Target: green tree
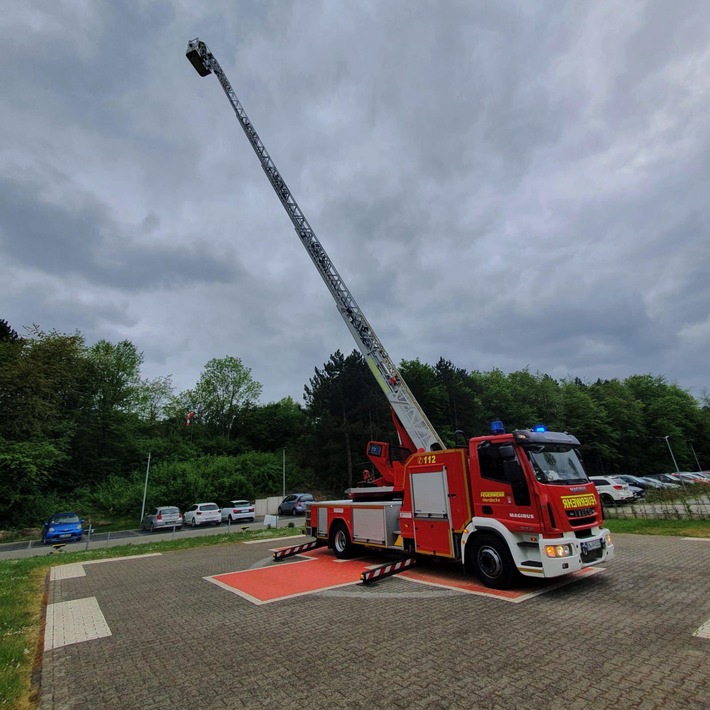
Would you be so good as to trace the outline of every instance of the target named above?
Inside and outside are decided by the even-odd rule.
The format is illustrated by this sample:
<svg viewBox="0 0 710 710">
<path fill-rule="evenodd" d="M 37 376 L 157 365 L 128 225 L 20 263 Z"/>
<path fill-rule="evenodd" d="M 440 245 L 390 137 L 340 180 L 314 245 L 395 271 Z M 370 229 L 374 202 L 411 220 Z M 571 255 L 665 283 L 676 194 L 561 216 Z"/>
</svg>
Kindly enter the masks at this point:
<svg viewBox="0 0 710 710">
<path fill-rule="evenodd" d="M 267 452 L 272 452 L 294 447 L 307 430 L 307 419 L 303 408 L 290 397 L 286 397 L 279 401 L 262 405 L 245 406 L 240 411 L 234 426 L 235 436 L 244 442 L 244 449 Z"/>
<path fill-rule="evenodd" d="M 440 436 L 450 439 L 449 443 L 453 444 L 453 433 L 460 430 L 470 436 L 476 419 L 481 407 L 481 402 L 473 386 L 473 382 L 465 369 L 454 366 L 451 361 L 440 358 L 434 369 L 438 383 L 437 392 L 441 389 L 446 393 L 446 409 L 447 419 L 446 424 L 440 427 Z"/>
<path fill-rule="evenodd" d="M 0 343 L 13 342 L 20 340 L 20 338 L 16 331 L 12 328 L 6 320 L 0 318 Z"/>
<path fill-rule="evenodd" d="M 151 380 L 142 380 L 138 386 L 136 395 L 137 405 L 137 411 L 140 417 L 150 424 L 154 424 L 163 419 L 165 415 L 165 410 L 173 395 L 174 388 L 172 382 L 172 377 L 169 375 L 155 378 Z"/>
<path fill-rule="evenodd" d="M 598 381 L 589 387 L 589 394 L 605 411 L 608 428 L 608 459 L 602 462 L 600 473 L 627 473 L 643 475 L 644 471 L 639 468 L 639 462 L 644 459 L 647 446 L 647 437 L 644 425 L 643 405 L 634 396 L 633 392 L 617 379 Z"/>
<path fill-rule="evenodd" d="M 603 470 L 603 461 L 609 459 L 613 453 L 613 449 L 609 446 L 611 429 L 608 424 L 605 410 L 592 397 L 588 388 L 575 381 L 566 381 L 561 384 L 562 429 L 568 431 L 577 437 L 581 443 L 581 451 L 584 455 L 587 466 L 589 472 Z"/>
<path fill-rule="evenodd" d="M 63 484 L 70 469 L 69 461 L 80 426 L 78 414 L 91 402 L 85 386 L 89 370 L 85 356 L 83 339 L 79 334 L 65 335 L 54 332 L 46 333 L 36 328 L 25 338 L 6 337 L 0 344 L 0 406 L 4 415 L 0 419 L 0 485 L 5 493 L 3 497 L 15 516 L 21 515 L 23 507 L 31 498 Z M 9 508 L 0 509 L 0 517 L 8 515 Z"/>
<path fill-rule="evenodd" d="M 304 389 L 304 397 L 311 428 L 308 440 L 311 454 L 319 460 L 317 468 L 323 485 L 333 490 L 353 486 L 355 468 L 361 469 L 369 463 L 365 456 L 367 441 L 384 437 L 391 438 L 393 427 L 390 423 L 389 405 L 363 358 L 355 349 L 347 358 L 338 350 L 321 369 L 316 368 L 314 375 Z"/>
<path fill-rule="evenodd" d="M 200 418 L 213 434 L 218 434 L 230 438 L 233 425 L 241 407 L 256 403 L 261 393 L 263 386 L 252 378 L 250 369 L 244 366 L 239 358 L 232 356 L 210 360 L 206 365 L 193 392 L 196 406 L 199 408 Z"/>
<path fill-rule="evenodd" d="M 691 448 L 692 442 L 697 442 L 702 453 L 709 434 L 707 417 L 700 403 L 687 392 L 674 384 L 669 384 L 664 376 L 633 375 L 624 381 L 624 386 L 630 391 L 641 407 L 645 437 L 641 440 L 642 448 L 637 451 L 639 470 L 654 473 L 673 470 L 673 462 L 664 437 L 669 436 L 670 445 L 677 463 L 681 470 L 692 470 L 695 466 L 695 455 Z"/>
<path fill-rule="evenodd" d="M 68 485 L 91 484 L 108 476 L 126 474 L 137 461 L 142 459 L 147 452 L 143 450 L 144 428 L 139 415 L 141 396 L 141 383 L 140 368 L 144 358 L 134 344 L 126 340 L 113 344 L 105 340 L 100 340 L 86 350 L 89 372 L 84 384 L 91 401 L 78 415 L 79 426 L 71 461 L 73 470 L 66 480 Z"/>
</svg>

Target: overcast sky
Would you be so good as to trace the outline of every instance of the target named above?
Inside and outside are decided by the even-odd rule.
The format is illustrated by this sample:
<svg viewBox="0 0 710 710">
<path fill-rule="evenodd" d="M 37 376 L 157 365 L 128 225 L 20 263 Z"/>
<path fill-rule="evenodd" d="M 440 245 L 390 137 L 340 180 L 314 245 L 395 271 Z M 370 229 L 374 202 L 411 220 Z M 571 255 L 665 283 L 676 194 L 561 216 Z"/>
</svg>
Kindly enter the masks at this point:
<svg viewBox="0 0 710 710">
<path fill-rule="evenodd" d="M 710 2 L 704 1 L 546 2 L 225 0 L 3 1 L 3 70 L 0 76 L 0 315 L 22 335 L 26 326 L 84 335 L 87 342 L 131 340 L 144 355 L 143 377 L 171 376 L 177 392 L 193 387 L 208 360 L 236 355 L 263 386 L 262 402 L 302 398 L 304 384 L 336 349 L 349 354 L 355 344 L 273 192 L 215 76 L 200 78 L 185 57 L 187 41 L 198 35 L 212 50 L 306 217 L 394 361 L 418 359 L 433 365 L 442 357 L 467 370 L 521 369 L 589 380 L 653 373 L 700 395 L 710 384 L 710 41 Z"/>
</svg>

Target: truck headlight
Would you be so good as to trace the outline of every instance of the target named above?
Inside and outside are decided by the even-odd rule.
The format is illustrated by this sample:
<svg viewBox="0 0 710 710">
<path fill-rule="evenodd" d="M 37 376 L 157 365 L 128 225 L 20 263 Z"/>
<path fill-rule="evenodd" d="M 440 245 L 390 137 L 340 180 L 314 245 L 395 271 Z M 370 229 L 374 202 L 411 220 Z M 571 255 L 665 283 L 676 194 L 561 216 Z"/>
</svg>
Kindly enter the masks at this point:
<svg viewBox="0 0 710 710">
<path fill-rule="evenodd" d="M 545 553 L 547 557 L 552 558 L 562 558 L 572 556 L 573 553 L 571 544 L 565 544 L 561 545 L 549 545 L 545 546 Z"/>
</svg>

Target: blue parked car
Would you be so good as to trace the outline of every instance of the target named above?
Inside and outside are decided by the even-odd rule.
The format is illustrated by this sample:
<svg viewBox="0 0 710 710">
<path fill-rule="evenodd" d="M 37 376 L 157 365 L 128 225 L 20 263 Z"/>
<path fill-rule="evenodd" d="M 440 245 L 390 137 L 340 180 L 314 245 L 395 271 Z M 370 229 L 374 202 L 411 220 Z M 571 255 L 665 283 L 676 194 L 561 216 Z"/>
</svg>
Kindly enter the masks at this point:
<svg viewBox="0 0 710 710">
<path fill-rule="evenodd" d="M 81 520 L 77 514 L 69 512 L 53 514 L 48 520 L 44 522 L 42 532 L 42 542 L 45 544 L 56 541 L 81 541 L 83 532 L 82 526 L 85 521 Z"/>
</svg>

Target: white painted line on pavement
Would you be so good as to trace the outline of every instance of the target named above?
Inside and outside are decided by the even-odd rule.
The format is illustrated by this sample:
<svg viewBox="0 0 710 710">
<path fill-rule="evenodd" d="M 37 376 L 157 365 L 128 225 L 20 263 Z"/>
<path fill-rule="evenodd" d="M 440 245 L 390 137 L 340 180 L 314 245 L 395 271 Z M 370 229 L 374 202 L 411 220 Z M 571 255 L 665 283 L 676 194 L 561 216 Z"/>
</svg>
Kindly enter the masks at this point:
<svg viewBox="0 0 710 710">
<path fill-rule="evenodd" d="M 82 577 L 86 576 L 83 566 L 83 563 L 72 563 L 68 564 L 52 567 L 50 571 L 50 581 L 55 581 L 74 578 Z"/>
<path fill-rule="evenodd" d="M 684 537 L 683 540 L 690 541 L 697 541 L 710 542 L 710 538 L 689 537 Z"/>
<path fill-rule="evenodd" d="M 121 561 L 145 558 L 148 557 L 160 556 L 163 554 L 158 552 L 156 553 L 146 553 L 138 555 L 132 555 L 102 559 L 91 560 L 81 563 L 85 565 L 90 564 L 97 564 L 101 563 Z"/>
<path fill-rule="evenodd" d="M 50 581 L 56 581 L 86 576 L 84 565 L 94 564 L 127 560 L 138 559 L 148 557 L 159 556 L 163 553 L 148 553 L 140 555 L 91 560 L 83 562 L 71 563 L 52 567 L 50 571 Z"/>
<path fill-rule="evenodd" d="M 708 620 L 693 633 L 693 636 L 710 640 L 710 620 Z"/>
<path fill-rule="evenodd" d="M 270 542 L 285 540 L 292 540 L 297 539 L 302 537 L 306 537 L 306 535 L 295 535 L 291 536 L 287 536 L 275 538 L 266 538 L 259 540 L 244 541 L 242 544 L 247 544 L 245 545 L 267 542 L 272 543 Z"/>
<path fill-rule="evenodd" d="M 111 632 L 95 597 L 86 598 L 47 605 L 44 651 L 49 650 L 85 641 L 111 636 Z"/>
</svg>

